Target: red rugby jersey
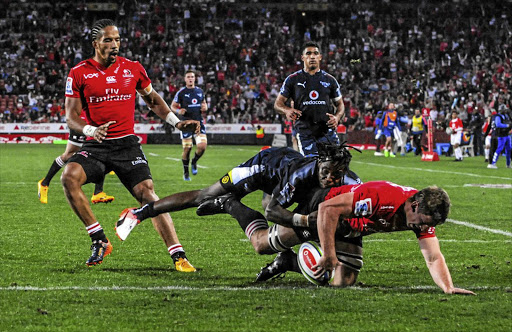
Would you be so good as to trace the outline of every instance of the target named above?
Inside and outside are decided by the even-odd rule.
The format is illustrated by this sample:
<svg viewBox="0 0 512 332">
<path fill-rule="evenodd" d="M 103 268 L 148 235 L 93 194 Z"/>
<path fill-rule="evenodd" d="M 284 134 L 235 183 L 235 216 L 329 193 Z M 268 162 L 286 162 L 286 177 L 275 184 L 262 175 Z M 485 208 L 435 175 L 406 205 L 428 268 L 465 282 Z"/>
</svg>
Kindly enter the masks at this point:
<svg viewBox="0 0 512 332">
<path fill-rule="evenodd" d="M 405 216 L 396 212 L 406 200 L 417 192 L 416 188 L 402 186 L 386 181 L 372 181 L 356 185 L 346 185 L 332 188 L 325 199 L 328 199 L 346 193 L 354 193 L 352 208 L 355 218 L 347 220 L 351 227 L 359 232 L 363 235 L 368 235 L 377 232 L 390 232 L 408 230 L 406 223 Z M 418 238 L 435 237 L 435 227 L 431 227 L 425 232 L 415 232 Z"/>
<path fill-rule="evenodd" d="M 116 121 L 116 123 L 109 126 L 106 139 L 112 139 L 119 138 L 134 134 L 134 117 L 136 94 L 136 90 L 141 90 L 147 87 L 151 82 L 143 66 L 138 62 L 129 60 L 118 56 L 116 62 L 107 68 L 92 59 L 88 59 L 81 62 L 76 66 L 72 68 L 67 78 L 65 96 L 73 98 L 80 98 L 85 112 L 88 124 L 95 126 L 99 126 L 110 121 Z"/>
</svg>

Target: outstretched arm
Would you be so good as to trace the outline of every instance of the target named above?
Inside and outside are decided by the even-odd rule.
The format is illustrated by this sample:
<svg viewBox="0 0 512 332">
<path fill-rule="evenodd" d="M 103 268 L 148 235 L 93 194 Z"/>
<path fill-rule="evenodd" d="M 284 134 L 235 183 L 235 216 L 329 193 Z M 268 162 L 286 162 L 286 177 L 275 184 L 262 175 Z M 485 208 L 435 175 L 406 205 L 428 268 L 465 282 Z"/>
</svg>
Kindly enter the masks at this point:
<svg viewBox="0 0 512 332">
<path fill-rule="evenodd" d="M 455 294 L 476 295 L 474 292 L 460 288 L 454 287 L 451 276 L 443 255 L 442 255 L 437 237 L 431 237 L 429 238 L 424 238 L 419 240 L 420 249 L 425 259 L 428 268 L 434 282 L 447 294 Z"/>
<path fill-rule="evenodd" d="M 182 131 L 192 131 L 199 135 L 200 129 L 200 125 L 198 121 L 192 120 L 188 120 L 180 121 L 176 116 L 171 110 L 167 104 L 159 94 L 149 85 L 149 86 L 142 90 L 137 90 L 144 100 L 148 106 L 154 113 L 167 122 L 174 126 L 178 129 Z"/>
</svg>

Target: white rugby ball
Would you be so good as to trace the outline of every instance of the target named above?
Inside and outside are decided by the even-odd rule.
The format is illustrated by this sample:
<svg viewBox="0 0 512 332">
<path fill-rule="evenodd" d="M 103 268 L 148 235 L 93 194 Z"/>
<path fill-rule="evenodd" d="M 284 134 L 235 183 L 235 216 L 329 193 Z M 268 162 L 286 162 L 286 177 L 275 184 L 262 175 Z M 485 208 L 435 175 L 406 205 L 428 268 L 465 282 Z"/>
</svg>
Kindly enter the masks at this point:
<svg viewBox="0 0 512 332">
<path fill-rule="evenodd" d="M 299 249 L 298 256 L 298 264 L 300 268 L 302 273 L 307 280 L 316 285 L 322 286 L 327 284 L 331 281 L 334 276 L 334 270 L 330 279 L 327 271 L 320 278 L 315 278 L 314 271 L 312 267 L 316 265 L 320 258 L 323 254 L 322 250 L 319 244 L 313 241 L 308 241 L 301 244 Z"/>
<path fill-rule="evenodd" d="M 452 131 L 451 127 L 447 127 L 446 130 L 445 130 L 448 135 L 451 135 L 453 131 Z"/>
</svg>

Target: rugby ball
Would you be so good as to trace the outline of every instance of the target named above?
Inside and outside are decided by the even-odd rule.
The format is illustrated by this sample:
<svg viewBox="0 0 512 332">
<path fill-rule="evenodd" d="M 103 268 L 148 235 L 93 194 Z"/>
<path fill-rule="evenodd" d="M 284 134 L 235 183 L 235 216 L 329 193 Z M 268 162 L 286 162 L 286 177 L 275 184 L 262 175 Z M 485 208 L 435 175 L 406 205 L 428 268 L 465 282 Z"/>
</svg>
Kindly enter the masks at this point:
<svg viewBox="0 0 512 332">
<path fill-rule="evenodd" d="M 451 135 L 452 133 L 453 132 L 451 127 L 447 127 L 446 130 L 445 130 L 448 135 Z"/>
<path fill-rule="evenodd" d="M 320 278 L 315 278 L 314 273 L 313 266 L 315 266 L 323 254 L 322 250 L 319 244 L 313 241 L 308 241 L 303 243 L 300 247 L 297 260 L 302 273 L 307 280 L 316 285 L 320 286 L 327 285 L 331 281 L 334 276 L 334 270 L 331 277 L 330 279 L 326 271 Z"/>
</svg>

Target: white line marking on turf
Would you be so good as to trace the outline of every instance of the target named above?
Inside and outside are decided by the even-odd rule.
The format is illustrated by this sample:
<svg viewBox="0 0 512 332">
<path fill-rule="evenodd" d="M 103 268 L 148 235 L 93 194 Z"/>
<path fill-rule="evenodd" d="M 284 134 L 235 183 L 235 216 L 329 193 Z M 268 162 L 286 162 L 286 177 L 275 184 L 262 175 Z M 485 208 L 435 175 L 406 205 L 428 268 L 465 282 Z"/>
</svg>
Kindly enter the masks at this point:
<svg viewBox="0 0 512 332">
<path fill-rule="evenodd" d="M 489 228 L 481 226 L 467 222 L 450 219 L 446 219 L 446 221 L 459 225 L 460 225 L 485 231 L 497 234 L 506 235 L 504 236 L 512 237 L 512 233 L 510 232 L 499 230 Z"/>
<path fill-rule="evenodd" d="M 181 159 L 170 157 L 166 157 L 165 159 L 174 161 L 178 161 L 180 162 L 183 160 Z M 205 166 L 197 165 L 198 168 L 201 168 L 205 169 L 209 167 Z"/>
<path fill-rule="evenodd" d="M 278 289 L 285 289 L 296 290 L 317 288 L 314 286 L 310 286 L 305 284 L 304 287 L 290 286 L 278 286 L 274 285 L 267 287 L 256 286 L 240 287 L 233 286 L 203 287 L 175 286 L 157 286 L 151 287 L 129 286 L 96 286 L 92 287 L 82 286 L 62 286 L 46 287 L 24 286 L 18 286 L 0 287 L 0 291 L 84 291 L 169 291 L 173 290 L 188 291 L 263 291 L 268 290 L 272 291 Z M 409 290 L 439 290 L 438 286 L 424 285 L 418 286 L 398 286 L 394 287 L 378 286 L 362 287 L 358 286 L 345 288 L 343 290 L 365 291 L 378 290 L 388 290 L 392 291 Z M 511 287 L 497 286 L 466 286 L 466 288 L 473 290 L 509 290 Z"/>
<path fill-rule="evenodd" d="M 159 155 L 160 154 L 150 153 L 148 154 L 151 156 L 153 156 L 158 157 Z"/>
<path fill-rule="evenodd" d="M 356 163 L 381 167 L 393 168 L 398 169 L 415 170 L 425 172 L 440 173 L 453 174 L 473 177 L 482 178 L 492 178 L 506 180 L 512 180 L 512 178 L 507 177 L 503 177 L 488 175 L 483 175 L 479 174 L 469 173 L 450 171 L 437 170 L 433 169 L 414 167 L 405 167 L 375 163 L 364 162 L 358 161 L 352 161 L 352 163 Z"/>
</svg>

